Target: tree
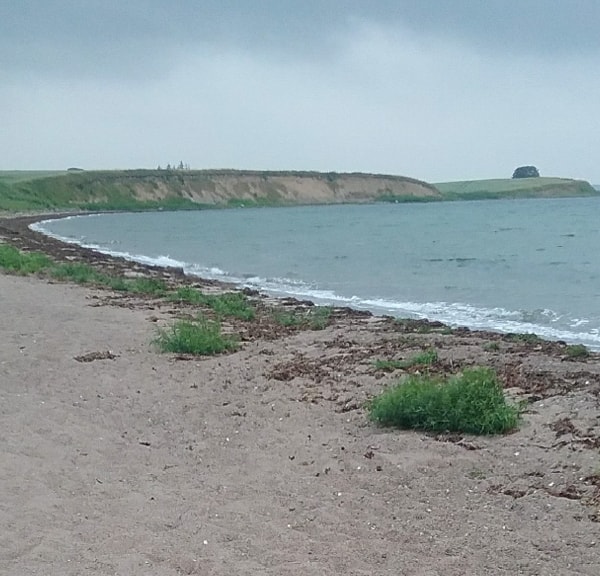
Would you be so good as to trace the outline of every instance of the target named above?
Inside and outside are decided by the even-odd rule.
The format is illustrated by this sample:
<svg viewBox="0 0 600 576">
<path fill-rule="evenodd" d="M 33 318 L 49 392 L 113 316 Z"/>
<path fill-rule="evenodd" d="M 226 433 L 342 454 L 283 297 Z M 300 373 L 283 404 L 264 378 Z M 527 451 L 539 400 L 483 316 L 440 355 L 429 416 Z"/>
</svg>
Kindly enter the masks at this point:
<svg viewBox="0 0 600 576">
<path fill-rule="evenodd" d="M 517 168 L 516 168 L 512 176 L 513 179 L 522 178 L 531 178 L 540 176 L 538 169 L 534 166 L 522 166 Z"/>
</svg>

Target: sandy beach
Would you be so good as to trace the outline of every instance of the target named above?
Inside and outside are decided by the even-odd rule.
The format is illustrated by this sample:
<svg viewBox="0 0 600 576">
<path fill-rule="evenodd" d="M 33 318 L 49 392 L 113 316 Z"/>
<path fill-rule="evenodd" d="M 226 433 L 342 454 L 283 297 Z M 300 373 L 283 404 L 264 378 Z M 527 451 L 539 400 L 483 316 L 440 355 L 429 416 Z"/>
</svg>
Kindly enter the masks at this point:
<svg viewBox="0 0 600 576">
<path fill-rule="evenodd" d="M 15 575 L 321 575 L 596 575 L 600 573 L 600 367 L 598 354 L 572 360 L 561 343 L 523 341 L 499 334 L 453 329 L 429 322 L 401 322 L 338 309 L 325 330 L 284 329 L 266 321 L 230 321 L 225 328 L 243 338 L 239 351 L 201 359 L 160 353 L 153 343 L 158 329 L 195 310 L 168 301 L 55 282 L 45 278 L 13 276 L 0 272 L 0 463 L 0 574 Z M 520 429 L 501 437 L 439 435 L 379 428 L 368 420 L 364 403 L 404 373 L 376 371 L 372 361 L 383 358 L 404 358 L 431 346 L 439 353 L 433 372 L 455 373 L 470 365 L 495 367 L 511 398 L 528 402 Z M 150 269 L 47 239 L 27 230 L 28 219 L 0 221 L 0 237 L 23 249 L 42 249 L 60 260 L 84 261 L 113 272 L 163 276 L 169 283 L 190 282 L 174 270 Z M 274 302 L 254 294 L 255 306 L 301 306 L 301 302 Z M 220 284 L 197 282 L 205 290 L 225 289 Z"/>
</svg>

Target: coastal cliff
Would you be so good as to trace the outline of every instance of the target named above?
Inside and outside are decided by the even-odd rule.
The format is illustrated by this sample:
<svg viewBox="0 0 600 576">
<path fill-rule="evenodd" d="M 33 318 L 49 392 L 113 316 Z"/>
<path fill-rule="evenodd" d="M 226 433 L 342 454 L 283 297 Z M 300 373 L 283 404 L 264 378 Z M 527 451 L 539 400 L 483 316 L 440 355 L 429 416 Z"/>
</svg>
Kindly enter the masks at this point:
<svg viewBox="0 0 600 576">
<path fill-rule="evenodd" d="M 69 209 L 190 208 L 206 206 L 247 206 L 349 203 L 373 202 L 387 196 L 405 200 L 442 199 L 441 193 L 432 185 L 408 177 L 354 173 L 334 173 L 216 170 L 197 171 L 177 170 L 127 170 L 123 171 L 80 171 L 60 173 L 15 182 L 2 195 L 8 205 L 3 209 Z"/>
<path fill-rule="evenodd" d="M 481 180 L 432 184 L 402 176 L 355 173 L 275 171 L 193 170 L 166 169 L 159 170 L 89 171 L 73 170 L 59 172 L 0 172 L 0 212 L 37 212 L 81 210 L 102 211 L 112 210 L 193 209 L 215 207 L 281 206 L 309 204 L 362 203 L 382 201 L 393 202 L 419 202 L 514 198 L 596 196 L 600 193 L 585 181 L 560 178 L 544 178 Z"/>
</svg>

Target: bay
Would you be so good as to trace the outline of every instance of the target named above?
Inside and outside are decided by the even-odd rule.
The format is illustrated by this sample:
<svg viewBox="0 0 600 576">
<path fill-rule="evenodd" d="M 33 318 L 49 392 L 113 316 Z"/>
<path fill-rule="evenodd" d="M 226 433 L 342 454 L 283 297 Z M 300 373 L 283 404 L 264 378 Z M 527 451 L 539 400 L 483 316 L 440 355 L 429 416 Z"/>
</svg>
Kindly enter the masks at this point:
<svg viewBox="0 0 600 576">
<path fill-rule="evenodd" d="M 427 318 L 457 325 L 508 332 L 533 332 L 548 338 L 582 343 L 600 350 L 600 227 L 597 215 L 600 209 L 600 198 L 571 198 L 451 202 L 420 204 L 391 204 L 312 206 L 281 208 L 247 208 L 185 212 L 126 213 L 80 216 L 37 223 L 37 229 L 69 242 L 76 242 L 98 250 L 152 264 L 180 266 L 189 274 L 233 282 L 273 294 L 308 298 L 318 303 L 344 305 L 402 317 Z"/>
</svg>

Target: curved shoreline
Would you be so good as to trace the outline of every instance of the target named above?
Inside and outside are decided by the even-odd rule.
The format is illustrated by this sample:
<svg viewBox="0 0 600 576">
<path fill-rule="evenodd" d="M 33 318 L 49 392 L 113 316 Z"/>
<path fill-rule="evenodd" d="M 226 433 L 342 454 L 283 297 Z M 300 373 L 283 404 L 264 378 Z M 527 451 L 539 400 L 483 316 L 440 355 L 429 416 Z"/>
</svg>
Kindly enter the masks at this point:
<svg viewBox="0 0 600 576">
<path fill-rule="evenodd" d="M 377 316 L 391 316 L 397 318 L 425 319 L 436 322 L 441 322 L 450 327 L 466 327 L 474 331 L 504 334 L 529 334 L 553 342 L 585 345 L 591 350 L 600 350 L 600 344 L 593 332 L 579 332 L 571 330 L 567 324 L 560 328 L 540 322 L 511 320 L 514 316 L 488 317 L 490 310 L 473 308 L 465 304 L 434 303 L 425 305 L 418 300 L 408 303 L 377 301 L 368 298 L 350 297 L 337 294 L 304 289 L 298 291 L 292 285 L 254 282 L 248 284 L 242 279 L 231 278 L 224 273 L 219 274 L 167 258 L 152 259 L 138 253 L 116 252 L 91 245 L 81 245 L 75 240 L 62 238 L 31 227 L 35 223 L 49 220 L 110 213 L 94 211 L 32 214 L 0 219 L 0 236 L 4 227 L 10 229 L 16 243 L 23 245 L 26 250 L 36 250 L 47 252 L 59 261 L 72 260 L 76 257 L 90 265 L 109 266 L 113 270 L 126 270 L 131 267 L 137 273 L 146 268 L 149 274 L 166 278 L 176 276 L 190 283 L 218 286 L 231 290 L 250 290 L 263 292 L 267 298 L 286 298 L 304 301 L 311 300 L 319 304 L 342 308 L 349 307 L 360 312 L 368 311 Z"/>
</svg>

